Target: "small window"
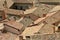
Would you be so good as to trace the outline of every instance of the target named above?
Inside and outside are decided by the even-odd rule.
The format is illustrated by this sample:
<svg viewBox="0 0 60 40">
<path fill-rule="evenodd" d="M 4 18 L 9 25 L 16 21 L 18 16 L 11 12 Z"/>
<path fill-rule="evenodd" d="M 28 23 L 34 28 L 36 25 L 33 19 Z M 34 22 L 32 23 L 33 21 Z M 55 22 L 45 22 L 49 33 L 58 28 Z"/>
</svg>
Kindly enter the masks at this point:
<svg viewBox="0 0 60 40">
<path fill-rule="evenodd" d="M 60 30 L 60 26 L 59 25 L 58 30 Z"/>
<path fill-rule="evenodd" d="M 58 32 L 60 32 L 60 26 L 58 26 Z"/>
<path fill-rule="evenodd" d="M 2 16 L 0 16 L 0 20 L 2 20 Z"/>
<path fill-rule="evenodd" d="M 30 38 L 30 36 L 26 36 L 26 38 Z"/>
<path fill-rule="evenodd" d="M 17 6 L 15 6 L 15 9 L 17 9 Z"/>
</svg>

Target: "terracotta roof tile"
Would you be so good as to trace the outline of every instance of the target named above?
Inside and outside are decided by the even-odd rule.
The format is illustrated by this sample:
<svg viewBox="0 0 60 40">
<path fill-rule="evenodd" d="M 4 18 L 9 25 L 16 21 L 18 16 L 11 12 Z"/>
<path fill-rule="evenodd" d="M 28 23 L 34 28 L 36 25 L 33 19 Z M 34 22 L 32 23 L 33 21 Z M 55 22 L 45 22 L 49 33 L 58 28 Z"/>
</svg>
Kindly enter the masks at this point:
<svg viewBox="0 0 60 40">
<path fill-rule="evenodd" d="M 30 36 L 39 31 L 44 24 L 42 22 L 42 24 L 35 26 L 29 27 L 25 29 L 21 35 L 24 36 Z"/>
<path fill-rule="evenodd" d="M 4 22 L 4 24 L 8 25 L 14 28 L 21 30 L 23 26 L 23 24 L 13 21 L 6 21 L 8 22 Z"/>
<path fill-rule="evenodd" d="M 47 14 L 50 10 L 53 10 L 51 9 L 55 7 L 55 5 L 51 5 L 45 4 L 40 4 L 38 8 L 34 11 L 32 13 L 37 16 L 42 17 L 43 17 L 43 14 Z"/>
<path fill-rule="evenodd" d="M 53 25 L 47 24 L 45 25 L 38 31 L 42 34 L 53 34 L 54 32 L 53 26 L 54 27 L 56 26 Z"/>
<path fill-rule="evenodd" d="M 33 0 L 12 0 L 16 3 L 33 3 Z"/>
<path fill-rule="evenodd" d="M 38 0 L 41 2 L 60 2 L 60 0 Z"/>
<path fill-rule="evenodd" d="M 19 15 L 23 15 L 24 12 L 21 10 L 10 9 L 6 9 L 5 12 L 8 14 Z"/>
</svg>

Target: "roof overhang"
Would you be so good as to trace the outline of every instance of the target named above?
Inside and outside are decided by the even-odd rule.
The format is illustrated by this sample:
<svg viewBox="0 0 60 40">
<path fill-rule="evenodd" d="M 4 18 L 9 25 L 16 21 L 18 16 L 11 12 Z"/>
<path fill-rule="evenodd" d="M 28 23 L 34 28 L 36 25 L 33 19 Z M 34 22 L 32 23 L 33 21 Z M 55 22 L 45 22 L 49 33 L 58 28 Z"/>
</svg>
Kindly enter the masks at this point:
<svg viewBox="0 0 60 40">
<path fill-rule="evenodd" d="M 60 0 L 39 0 L 40 3 L 42 3 L 54 5 L 59 5 L 60 4 Z"/>
</svg>

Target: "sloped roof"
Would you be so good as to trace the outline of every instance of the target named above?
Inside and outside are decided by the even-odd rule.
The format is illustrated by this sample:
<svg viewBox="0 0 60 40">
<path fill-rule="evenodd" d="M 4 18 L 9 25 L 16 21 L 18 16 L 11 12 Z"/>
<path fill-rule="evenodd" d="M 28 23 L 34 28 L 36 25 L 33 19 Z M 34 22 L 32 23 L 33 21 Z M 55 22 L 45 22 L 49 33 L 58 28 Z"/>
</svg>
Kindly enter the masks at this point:
<svg viewBox="0 0 60 40">
<path fill-rule="evenodd" d="M 33 3 L 34 0 L 6 0 L 7 4 L 8 9 L 9 8 L 15 3 Z"/>
<path fill-rule="evenodd" d="M 6 25 L 8 25 L 14 28 L 21 30 L 23 26 L 23 24 L 13 21 L 8 21 L 3 23 Z"/>
<path fill-rule="evenodd" d="M 60 2 L 60 0 L 38 0 L 41 2 Z"/>
<path fill-rule="evenodd" d="M 59 16 L 60 14 L 59 9 L 56 10 L 56 8 L 53 8 L 53 10 L 49 12 L 50 13 L 45 16 L 47 17 L 43 17 L 38 19 L 33 23 L 39 23 L 40 21 L 40 23 L 44 20 L 49 23 L 53 23 L 60 20 L 60 18 L 56 16 Z M 54 9 L 55 9 L 55 10 L 54 11 Z"/>
<path fill-rule="evenodd" d="M 58 5 L 54 7 L 50 12 L 52 12 L 60 10 L 60 5 Z"/>
<path fill-rule="evenodd" d="M 44 25 L 39 31 L 41 34 L 50 34 L 54 33 L 54 31 L 53 27 L 54 27 L 56 26 L 49 24 Z"/>
<path fill-rule="evenodd" d="M 39 17 L 31 13 L 31 14 L 24 15 L 27 17 L 33 20 L 34 21 L 38 19 Z"/>
<path fill-rule="evenodd" d="M 12 0 L 16 3 L 33 3 L 34 0 Z"/>
<path fill-rule="evenodd" d="M 33 21 L 32 19 L 28 18 L 25 17 L 24 19 L 20 21 L 25 27 L 29 26 Z"/>
<path fill-rule="evenodd" d="M 18 36 L 9 32 L 6 33 L 2 34 L 4 33 L 0 34 L 0 40 L 15 40 Z M 8 39 L 8 37 L 9 37 L 9 38 Z"/>
<path fill-rule="evenodd" d="M 7 4 L 7 7 L 9 8 L 15 3 L 11 0 L 6 0 Z"/>
<path fill-rule="evenodd" d="M 10 9 L 6 9 L 5 12 L 8 14 L 19 15 L 23 15 L 24 12 L 21 10 Z"/>
<path fill-rule="evenodd" d="M 45 20 L 46 22 L 51 24 L 56 22 L 60 20 L 60 10 L 58 11 L 59 10 L 55 11 L 55 13 L 52 12 L 52 14 L 49 14 L 50 17 L 46 18 Z M 47 15 L 47 16 L 48 16 L 48 15 Z"/>
<path fill-rule="evenodd" d="M 35 26 L 29 27 L 25 29 L 21 35 L 22 36 L 30 36 L 39 31 L 44 24 L 42 22 L 42 24 Z"/>
<path fill-rule="evenodd" d="M 40 4 L 38 8 L 34 11 L 33 12 L 34 15 L 41 17 L 44 15 L 42 14 L 47 14 L 51 9 L 55 7 L 55 5 L 51 5 L 45 4 Z"/>
<path fill-rule="evenodd" d="M 24 10 L 24 14 L 29 14 L 36 10 L 38 8 L 36 7 L 28 9 L 25 11 Z"/>
<path fill-rule="evenodd" d="M 40 23 L 47 20 L 49 24 L 49 21 L 51 23 L 57 21 L 57 18 L 56 20 L 54 19 L 55 20 L 51 22 L 50 19 L 52 18 L 52 14 L 53 15 L 57 12 L 54 12 L 50 14 L 46 14 L 48 15 L 45 17 L 40 18 L 33 22 L 36 24 Z"/>
</svg>

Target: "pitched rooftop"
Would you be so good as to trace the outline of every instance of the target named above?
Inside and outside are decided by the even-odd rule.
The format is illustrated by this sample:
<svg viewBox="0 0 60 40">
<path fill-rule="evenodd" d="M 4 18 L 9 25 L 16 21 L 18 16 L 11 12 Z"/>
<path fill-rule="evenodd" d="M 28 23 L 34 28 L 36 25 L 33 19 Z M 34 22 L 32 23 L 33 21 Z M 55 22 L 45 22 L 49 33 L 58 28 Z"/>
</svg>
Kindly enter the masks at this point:
<svg viewBox="0 0 60 40">
<path fill-rule="evenodd" d="M 39 31 L 40 34 L 53 34 L 54 33 L 54 29 L 52 28 L 56 27 L 56 26 L 49 24 L 47 24 L 43 26 Z"/>
<path fill-rule="evenodd" d="M 4 33 L 0 34 L 0 40 L 15 40 L 18 36 L 9 32 L 7 33 L 5 33 L 3 34 Z M 8 39 L 8 37 L 9 37 L 9 38 Z"/>
<path fill-rule="evenodd" d="M 25 27 L 29 26 L 33 21 L 32 19 L 28 18 L 25 17 L 25 18 L 20 21 Z"/>
<path fill-rule="evenodd" d="M 20 30 L 23 26 L 23 24 L 13 21 L 8 21 L 3 23 L 6 25 L 8 25 L 12 27 Z"/>
<path fill-rule="evenodd" d="M 4 24 L 5 30 L 14 34 L 18 35 L 22 33 L 24 29 L 23 24 L 13 21 L 7 21 L 9 22 L 4 22 Z"/>
<path fill-rule="evenodd" d="M 32 3 L 36 1 L 34 0 L 5 0 L 7 1 L 7 5 L 9 9 L 13 4 L 17 3 L 18 4 L 34 4 Z M 9 6 L 9 4 L 10 4 L 10 5 Z"/>
<path fill-rule="evenodd" d="M 41 2 L 60 2 L 60 0 L 38 0 Z"/>
<path fill-rule="evenodd" d="M 55 7 L 55 5 L 51 5 L 45 4 L 40 4 L 38 8 L 34 11 L 32 13 L 37 16 L 42 17 L 44 15 L 42 14 L 46 14 L 51 10 L 53 10 L 51 9 Z"/>
<path fill-rule="evenodd" d="M 19 16 L 24 14 L 25 13 L 21 10 L 17 10 L 11 9 L 7 9 L 5 10 L 6 14 L 18 15 L 19 15 Z"/>
<path fill-rule="evenodd" d="M 18 3 L 33 3 L 34 0 L 12 0 L 13 2 Z"/>
<path fill-rule="evenodd" d="M 37 23 L 35 24 L 40 23 L 43 21 L 47 21 L 46 22 L 51 24 L 55 22 L 60 20 L 60 18 L 56 16 L 59 16 L 60 14 L 59 10 L 56 11 L 53 11 L 46 15 L 46 17 L 43 17 L 38 19 L 33 23 Z"/>
<path fill-rule="evenodd" d="M 38 32 L 42 27 L 44 24 L 42 22 L 42 24 L 35 26 L 26 28 L 21 35 L 22 36 L 29 36 L 33 35 L 33 34 Z"/>
</svg>

